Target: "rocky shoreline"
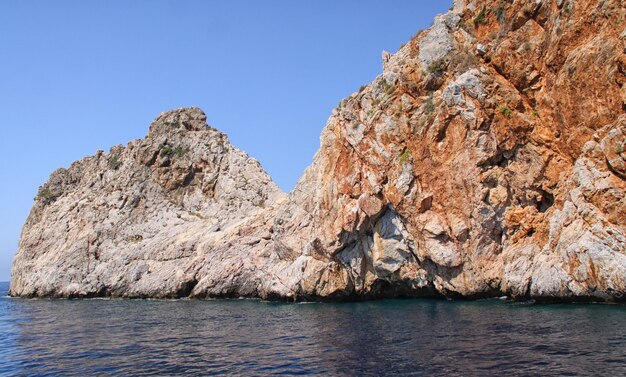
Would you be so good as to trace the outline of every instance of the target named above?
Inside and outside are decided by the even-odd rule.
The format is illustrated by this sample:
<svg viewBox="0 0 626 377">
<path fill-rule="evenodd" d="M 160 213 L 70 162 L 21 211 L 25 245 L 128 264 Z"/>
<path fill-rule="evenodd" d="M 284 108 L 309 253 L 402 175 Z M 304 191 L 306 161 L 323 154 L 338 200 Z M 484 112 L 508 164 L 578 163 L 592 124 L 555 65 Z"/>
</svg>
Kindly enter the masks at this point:
<svg viewBox="0 0 626 377">
<path fill-rule="evenodd" d="M 177 109 L 161 114 L 150 126 L 147 137 L 76 162 L 69 168 L 56 170 L 39 191 L 23 230 L 12 270 L 10 295 L 19 297 L 230 298 L 242 297 L 292 301 L 332 301 L 403 297 L 481 298 L 506 296 L 513 300 L 625 302 L 626 284 L 626 28 L 626 9 L 619 0 L 537 0 L 525 2 L 457 0 L 449 12 L 436 18 L 431 28 L 420 32 L 394 54 L 383 52 L 383 73 L 337 105 L 322 132 L 320 149 L 291 194 L 282 193 L 258 162 L 230 144 L 225 134 L 207 125 L 205 114 L 198 108 Z"/>
</svg>

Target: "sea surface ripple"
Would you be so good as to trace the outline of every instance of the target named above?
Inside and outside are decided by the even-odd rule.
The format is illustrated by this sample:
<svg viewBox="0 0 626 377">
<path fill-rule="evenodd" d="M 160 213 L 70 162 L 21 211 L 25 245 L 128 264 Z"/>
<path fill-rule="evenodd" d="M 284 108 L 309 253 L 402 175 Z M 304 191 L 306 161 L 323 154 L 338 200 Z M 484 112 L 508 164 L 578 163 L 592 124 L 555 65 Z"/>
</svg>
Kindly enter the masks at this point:
<svg viewBox="0 0 626 377">
<path fill-rule="evenodd" d="M 242 300 L 78 300 L 16 299 L 6 297 L 8 283 L 0 283 L 0 375 L 74 376 L 97 375 L 135 376 L 148 375 L 351 375 L 368 375 L 509 376 L 626 375 L 626 305 L 535 305 L 498 301 L 388 300 L 356 303 L 320 304 L 289 304 Z"/>
</svg>

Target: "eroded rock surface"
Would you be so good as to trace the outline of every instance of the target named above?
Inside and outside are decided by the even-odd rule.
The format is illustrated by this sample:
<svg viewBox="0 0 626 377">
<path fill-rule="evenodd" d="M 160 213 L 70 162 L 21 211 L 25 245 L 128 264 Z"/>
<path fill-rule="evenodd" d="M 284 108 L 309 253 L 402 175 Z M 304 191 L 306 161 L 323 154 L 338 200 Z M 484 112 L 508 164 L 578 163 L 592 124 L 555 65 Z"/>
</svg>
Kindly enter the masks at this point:
<svg viewBox="0 0 626 377">
<path fill-rule="evenodd" d="M 25 296 L 83 296 L 87 295 L 228 297 L 239 296 L 289 300 L 356 299 L 397 296 L 487 297 L 506 295 L 518 299 L 624 301 L 626 290 L 626 8 L 622 0 L 514 1 L 457 1 L 449 13 L 437 17 L 431 29 L 421 32 L 395 54 L 383 53 L 383 74 L 339 104 L 321 134 L 321 148 L 289 197 L 283 196 L 257 163 L 229 145 L 224 135 L 205 126 L 203 114 L 195 108 L 165 113 L 154 122 L 147 138 L 76 163 L 69 169 L 55 172 L 43 188 L 26 223 L 13 269 L 11 294 Z"/>
<path fill-rule="evenodd" d="M 244 259 L 251 261 L 253 255 L 239 255 L 238 264 L 222 270 L 220 265 L 235 257 L 233 253 L 246 253 L 246 248 L 224 250 L 229 237 L 242 232 L 248 222 L 262 217 L 285 196 L 263 170 L 258 162 L 232 146 L 225 135 L 207 125 L 205 114 L 196 107 L 163 113 L 153 122 L 145 139 L 133 141 L 126 146 L 114 146 L 108 154 L 100 151 L 96 155 L 75 163 L 68 169 L 60 169 L 54 172 L 47 183 L 41 187 L 32 210 L 25 224 L 12 271 L 11 294 L 23 296 L 88 296 L 109 295 L 127 297 L 176 297 L 211 288 L 207 281 L 218 276 L 212 269 L 219 269 L 231 279 L 246 274 Z"/>
</svg>

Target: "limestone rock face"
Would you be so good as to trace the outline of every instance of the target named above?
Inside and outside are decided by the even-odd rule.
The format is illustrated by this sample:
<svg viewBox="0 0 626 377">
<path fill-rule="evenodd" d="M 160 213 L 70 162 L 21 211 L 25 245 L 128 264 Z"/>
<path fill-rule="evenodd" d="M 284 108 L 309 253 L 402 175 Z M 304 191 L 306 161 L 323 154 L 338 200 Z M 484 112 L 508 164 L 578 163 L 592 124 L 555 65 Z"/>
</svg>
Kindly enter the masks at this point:
<svg viewBox="0 0 626 377">
<path fill-rule="evenodd" d="M 276 296 L 307 298 L 364 298 L 398 296 L 485 297 L 505 295 L 519 299 L 623 300 L 626 292 L 626 198 L 624 130 L 626 103 L 622 97 L 626 80 L 625 8 L 623 1 L 536 1 L 522 2 L 488 1 L 457 1 L 451 12 L 437 17 L 431 29 L 421 32 L 395 54 L 384 54 L 383 72 L 374 82 L 343 101 L 330 118 L 321 136 L 321 147 L 312 164 L 277 215 L 273 239 L 289 251 L 275 264 L 283 268 L 274 273 L 292 284 L 274 287 Z"/>
<path fill-rule="evenodd" d="M 181 109 L 163 114 L 153 123 L 146 138 L 75 163 L 70 169 L 56 171 L 42 188 L 24 228 L 12 273 L 11 294 L 16 296 L 233 297 L 238 296 L 293 300 L 332 300 L 403 296 L 488 297 L 507 295 L 513 299 L 626 301 L 626 6 L 622 0 L 508 1 L 457 0 L 449 13 L 437 17 L 432 27 L 418 34 L 395 54 L 383 53 L 383 74 L 336 107 L 322 132 L 320 149 L 293 191 L 285 197 L 256 162 L 230 145 L 222 133 L 208 128 L 199 109 Z"/>
<path fill-rule="evenodd" d="M 241 230 L 242 224 L 266 212 L 284 196 L 257 162 L 232 146 L 224 134 L 208 126 L 203 112 L 195 107 L 163 113 L 153 122 L 145 139 L 133 141 L 124 147 L 116 146 L 107 154 L 101 152 L 75 163 L 68 169 L 60 169 L 54 172 L 47 183 L 41 187 L 32 210 L 25 224 L 12 271 L 11 294 L 22 296 L 88 296 L 109 295 L 127 297 L 175 297 L 188 295 L 210 269 L 199 271 L 199 263 L 211 264 L 211 259 L 226 259 L 227 255 L 217 254 L 233 230 Z"/>
</svg>

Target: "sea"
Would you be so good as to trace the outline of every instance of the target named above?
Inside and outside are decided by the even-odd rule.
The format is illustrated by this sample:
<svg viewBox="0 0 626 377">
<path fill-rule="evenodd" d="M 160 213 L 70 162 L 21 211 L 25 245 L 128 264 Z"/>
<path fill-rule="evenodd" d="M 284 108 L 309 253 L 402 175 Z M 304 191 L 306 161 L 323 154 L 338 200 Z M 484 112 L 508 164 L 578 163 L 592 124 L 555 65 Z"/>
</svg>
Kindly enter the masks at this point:
<svg viewBox="0 0 626 377">
<path fill-rule="evenodd" d="M 626 306 L 598 304 L 552 304 L 514 303 L 501 300 L 453 301 L 426 299 L 385 300 L 350 303 L 317 303 L 297 304 L 266 302 L 254 300 L 145 300 L 99 299 L 68 300 L 52 299 L 23 299 L 7 297 L 8 283 L 0 283 L 0 375 L 13 376 L 129 376 L 290 375 L 369 376 L 626 376 Z"/>
</svg>

